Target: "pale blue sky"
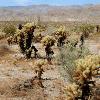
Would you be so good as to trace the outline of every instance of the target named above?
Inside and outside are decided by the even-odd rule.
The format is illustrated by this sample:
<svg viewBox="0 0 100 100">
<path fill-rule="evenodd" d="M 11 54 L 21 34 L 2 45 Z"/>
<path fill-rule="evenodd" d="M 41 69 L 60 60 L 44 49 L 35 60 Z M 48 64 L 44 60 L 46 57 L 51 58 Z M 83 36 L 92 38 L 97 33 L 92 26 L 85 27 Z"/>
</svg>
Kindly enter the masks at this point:
<svg viewBox="0 0 100 100">
<path fill-rule="evenodd" d="M 39 4 L 43 4 L 56 5 L 78 5 L 91 4 L 100 4 L 100 0 L 0 0 L 0 6 L 21 6 L 30 5 Z"/>
</svg>

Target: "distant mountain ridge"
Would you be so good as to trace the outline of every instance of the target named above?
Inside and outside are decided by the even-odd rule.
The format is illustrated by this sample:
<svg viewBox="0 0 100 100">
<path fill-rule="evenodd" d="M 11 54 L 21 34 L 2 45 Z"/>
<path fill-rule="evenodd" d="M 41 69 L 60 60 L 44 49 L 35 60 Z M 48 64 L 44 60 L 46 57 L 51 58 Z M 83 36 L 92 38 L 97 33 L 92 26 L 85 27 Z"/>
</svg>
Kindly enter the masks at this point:
<svg viewBox="0 0 100 100">
<path fill-rule="evenodd" d="M 96 5 L 88 4 L 90 5 L 86 5 L 80 6 L 78 5 L 74 6 L 76 5 L 70 6 L 59 6 L 43 5 L 36 5 L 24 6 L 20 6 L 4 7 L 0 7 L 0 21 L 27 21 L 25 20 L 29 21 L 33 21 L 38 19 L 39 17 L 41 21 L 52 21 L 57 22 L 74 21 L 83 21 L 87 22 L 87 21 L 89 22 L 100 23 L 100 4 Z"/>
</svg>

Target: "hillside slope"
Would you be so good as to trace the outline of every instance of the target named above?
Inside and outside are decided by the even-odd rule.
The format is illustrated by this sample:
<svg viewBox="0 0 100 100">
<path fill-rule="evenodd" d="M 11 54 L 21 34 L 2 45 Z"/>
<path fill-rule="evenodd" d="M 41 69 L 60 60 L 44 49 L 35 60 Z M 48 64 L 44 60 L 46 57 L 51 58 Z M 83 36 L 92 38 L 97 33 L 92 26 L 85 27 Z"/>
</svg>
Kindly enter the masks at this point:
<svg viewBox="0 0 100 100">
<path fill-rule="evenodd" d="M 27 20 L 30 21 L 35 19 L 36 21 L 38 16 L 39 17 L 41 17 L 39 18 L 43 21 L 53 21 L 57 22 L 58 21 L 62 22 L 67 21 L 87 21 L 91 22 L 100 23 L 100 6 L 99 4 L 97 5 L 91 5 L 75 6 L 57 6 L 43 5 L 39 5 L 25 6 L 5 7 L 1 7 L 0 10 L 0 21 L 10 21 L 8 20 L 13 21 L 11 20 L 17 21 L 15 20 L 23 21 Z"/>
</svg>

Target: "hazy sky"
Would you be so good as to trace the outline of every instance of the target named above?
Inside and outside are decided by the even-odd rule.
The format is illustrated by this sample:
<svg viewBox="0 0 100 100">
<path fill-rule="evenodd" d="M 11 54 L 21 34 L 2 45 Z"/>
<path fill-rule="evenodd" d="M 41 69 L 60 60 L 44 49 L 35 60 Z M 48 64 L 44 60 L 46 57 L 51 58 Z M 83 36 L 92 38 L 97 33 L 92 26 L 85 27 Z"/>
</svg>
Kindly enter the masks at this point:
<svg viewBox="0 0 100 100">
<path fill-rule="evenodd" d="M 56 5 L 78 5 L 91 4 L 100 4 L 100 0 L 0 0 L 0 6 L 19 6 L 28 5 L 39 4 L 43 4 Z"/>
</svg>

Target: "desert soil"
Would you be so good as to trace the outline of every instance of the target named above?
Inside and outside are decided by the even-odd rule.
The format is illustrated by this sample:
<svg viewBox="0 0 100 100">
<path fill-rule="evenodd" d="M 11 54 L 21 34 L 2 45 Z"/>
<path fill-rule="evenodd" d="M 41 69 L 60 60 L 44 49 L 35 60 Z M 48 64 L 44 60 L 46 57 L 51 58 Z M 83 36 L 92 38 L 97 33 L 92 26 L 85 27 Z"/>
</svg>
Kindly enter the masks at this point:
<svg viewBox="0 0 100 100">
<path fill-rule="evenodd" d="M 62 70 L 60 70 L 62 66 L 58 66 L 56 60 L 56 56 L 59 51 L 57 48 L 58 47 L 53 47 L 55 54 L 53 60 L 52 65 L 47 64 L 47 65 L 44 66 L 44 71 L 43 76 L 42 74 L 44 88 L 42 88 L 34 82 L 34 84 L 33 86 L 29 88 L 24 86 L 25 82 L 27 83 L 25 84 L 31 85 L 30 81 L 29 80 L 36 76 L 34 69 L 35 68 L 34 63 L 37 59 L 33 58 L 33 59 L 26 60 L 24 56 L 18 51 L 20 51 L 18 46 L 16 45 L 8 46 L 5 38 L 4 40 L 0 40 L 0 100 L 65 100 L 65 94 L 64 87 L 66 86 L 67 82 L 67 77 L 64 81 L 64 78 L 60 74 Z M 85 41 L 85 44 L 89 49 L 92 53 L 100 54 L 100 37 L 97 36 L 97 37 Z M 42 57 L 39 59 L 43 59 L 45 58 L 45 54 L 44 49 L 41 44 L 37 43 L 35 45 L 40 52 L 39 51 L 39 55 Z M 19 91 L 19 87 L 21 87 L 20 89 Z M 100 79 L 99 80 L 100 82 Z"/>
</svg>

